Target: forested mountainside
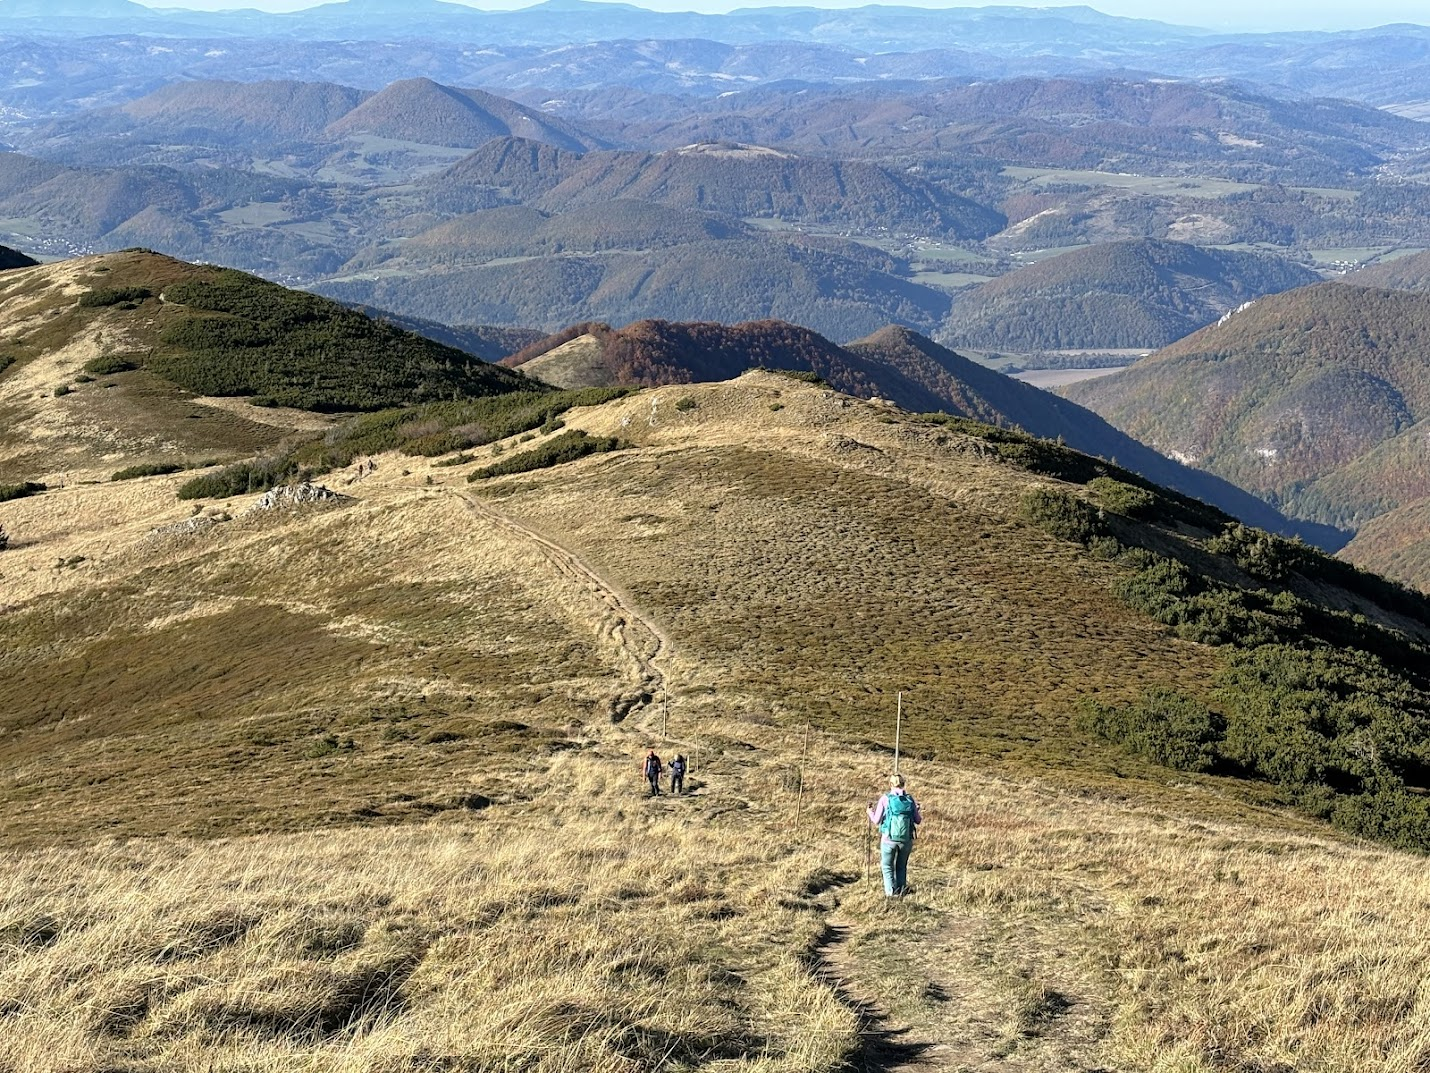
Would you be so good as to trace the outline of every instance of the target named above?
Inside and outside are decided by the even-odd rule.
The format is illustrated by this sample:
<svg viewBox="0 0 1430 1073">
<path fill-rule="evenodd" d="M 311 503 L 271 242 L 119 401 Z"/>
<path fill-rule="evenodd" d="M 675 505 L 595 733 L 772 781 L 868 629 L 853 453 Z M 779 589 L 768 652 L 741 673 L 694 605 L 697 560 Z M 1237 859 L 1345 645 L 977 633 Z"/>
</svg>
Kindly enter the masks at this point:
<svg viewBox="0 0 1430 1073">
<path fill-rule="evenodd" d="M 1292 515 L 1352 527 L 1430 493 L 1430 466 L 1420 445 L 1430 405 L 1430 383 L 1424 357 L 1430 338 L 1430 295 L 1327 283 L 1264 298 L 1121 372 L 1067 388 L 1067 396 L 1090 407 L 1134 437 L 1265 496 Z"/>
<path fill-rule="evenodd" d="M 1170 344 L 1257 297 L 1321 281 L 1320 275 L 1308 268 L 1265 254 L 1205 249 L 1181 243 L 1144 239 L 1084 248 L 1046 259 L 975 288 L 957 301 L 941 335 L 953 345 L 1021 351 L 1084 348 L 1157 348 Z"/>
</svg>

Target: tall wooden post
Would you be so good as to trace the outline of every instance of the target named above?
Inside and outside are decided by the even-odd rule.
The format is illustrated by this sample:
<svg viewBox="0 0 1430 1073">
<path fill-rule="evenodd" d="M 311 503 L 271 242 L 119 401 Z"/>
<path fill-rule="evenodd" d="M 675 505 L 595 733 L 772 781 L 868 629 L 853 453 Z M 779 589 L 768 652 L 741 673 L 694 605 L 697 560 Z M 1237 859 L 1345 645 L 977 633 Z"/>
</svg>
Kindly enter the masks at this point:
<svg viewBox="0 0 1430 1073">
<path fill-rule="evenodd" d="M 803 748 L 799 770 L 795 827 L 796 838 L 798 838 L 802 814 L 802 801 L 804 785 L 804 770 L 808 751 L 810 730 L 808 722 L 805 727 Z"/>
<path fill-rule="evenodd" d="M 899 692 L 897 698 L 896 732 L 894 756 L 894 766 L 893 773 L 897 775 L 899 771 L 901 736 L 902 708 L 902 692 Z"/>
</svg>

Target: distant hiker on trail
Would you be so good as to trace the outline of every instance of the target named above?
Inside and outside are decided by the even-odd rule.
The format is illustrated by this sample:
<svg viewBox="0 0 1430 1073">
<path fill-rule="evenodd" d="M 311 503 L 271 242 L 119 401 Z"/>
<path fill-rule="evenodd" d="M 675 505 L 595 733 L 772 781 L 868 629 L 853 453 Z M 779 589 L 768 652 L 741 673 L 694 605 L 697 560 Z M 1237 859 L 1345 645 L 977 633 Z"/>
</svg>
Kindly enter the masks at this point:
<svg viewBox="0 0 1430 1073">
<path fill-rule="evenodd" d="M 652 747 L 648 752 L 643 761 L 642 770 L 650 785 L 650 796 L 656 796 L 660 795 L 659 781 L 663 768 L 661 760 Z"/>
<path fill-rule="evenodd" d="M 683 782 L 686 771 L 686 759 L 679 753 L 669 765 L 671 793 L 677 795 L 683 794 Z"/>
<path fill-rule="evenodd" d="M 914 841 L 915 829 L 922 821 L 921 811 L 913 797 L 904 789 L 904 776 L 896 774 L 891 777 L 890 788 L 868 811 L 869 820 L 881 833 L 881 865 L 886 896 L 903 895 L 907 890 L 907 867 Z"/>
</svg>

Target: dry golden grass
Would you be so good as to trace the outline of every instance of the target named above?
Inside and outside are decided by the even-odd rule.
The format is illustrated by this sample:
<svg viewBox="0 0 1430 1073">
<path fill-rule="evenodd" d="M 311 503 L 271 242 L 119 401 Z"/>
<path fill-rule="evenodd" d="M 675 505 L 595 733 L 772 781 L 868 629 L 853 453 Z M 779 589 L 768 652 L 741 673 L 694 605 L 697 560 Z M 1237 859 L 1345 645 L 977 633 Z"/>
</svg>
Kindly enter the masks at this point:
<svg viewBox="0 0 1430 1073">
<path fill-rule="evenodd" d="M 1422 860 L 1275 829 L 1168 818 L 1147 809 L 917 761 L 905 765 L 928 818 L 912 869 L 916 895 L 886 908 L 876 879 L 866 884 L 859 814 L 885 760 L 817 736 L 808 763 L 803 827 L 796 831 L 788 769 L 798 762 L 799 736 L 732 720 L 705 738 L 695 797 L 647 801 L 638 783 L 639 730 L 611 727 L 593 751 L 563 754 L 504 773 L 514 803 L 380 832 L 359 828 L 200 842 L 166 839 L 9 854 L 0 881 L 0 1031 L 13 1070 L 655 1070 L 832 1070 L 879 1042 L 874 1030 L 902 1024 L 915 1068 L 1222 1070 L 1416 1070 L 1430 1057 L 1430 1006 L 1421 971 L 1430 943 Z M 830 974 L 886 1012 L 888 1023 L 863 1026 Z"/>
<path fill-rule="evenodd" d="M 351 503 L 290 514 L 235 515 L 192 537 L 147 538 L 153 527 L 181 516 L 164 478 L 5 505 L 18 546 L 0 557 L 7 592 L 0 632 L 0 1070 L 102 1073 L 207 1070 L 810 1070 L 904 1061 L 909 1069 L 1406 1072 L 1430 1067 L 1430 995 L 1420 981 L 1430 939 L 1423 860 L 1335 839 L 1224 780 L 1167 776 L 1077 734 L 1072 709 L 1080 695 L 1122 696 L 1159 682 L 1197 691 L 1215 655 L 1169 638 L 1108 598 L 1104 570 L 1010 519 L 1029 476 L 986 459 L 961 438 L 771 376 L 725 384 L 656 391 L 570 416 L 569 423 L 639 443 L 640 449 L 474 486 L 461 471 L 384 457 L 375 476 L 333 475 Z M 887 769 L 892 690 L 908 690 L 905 766 L 929 819 L 914 860 L 915 897 L 889 907 L 867 875 L 864 809 Z M 674 747 L 697 759 L 691 799 L 646 801 L 635 762 L 657 733 L 668 698 Z M 655 702 L 612 724 L 610 701 L 643 688 Z M 803 723 L 816 726 L 797 807 Z"/>
</svg>

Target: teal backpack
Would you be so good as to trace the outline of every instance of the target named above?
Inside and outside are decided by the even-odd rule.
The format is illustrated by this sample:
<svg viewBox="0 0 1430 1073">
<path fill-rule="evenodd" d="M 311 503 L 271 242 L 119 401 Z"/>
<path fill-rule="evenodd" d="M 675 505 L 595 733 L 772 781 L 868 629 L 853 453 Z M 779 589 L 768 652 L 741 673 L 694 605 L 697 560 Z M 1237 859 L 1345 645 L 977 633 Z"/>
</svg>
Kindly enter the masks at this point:
<svg viewBox="0 0 1430 1073">
<path fill-rule="evenodd" d="M 910 845 L 914 837 L 914 821 L 915 805 L 911 795 L 905 794 L 888 794 L 882 833 L 891 841 L 905 845 Z"/>
</svg>

